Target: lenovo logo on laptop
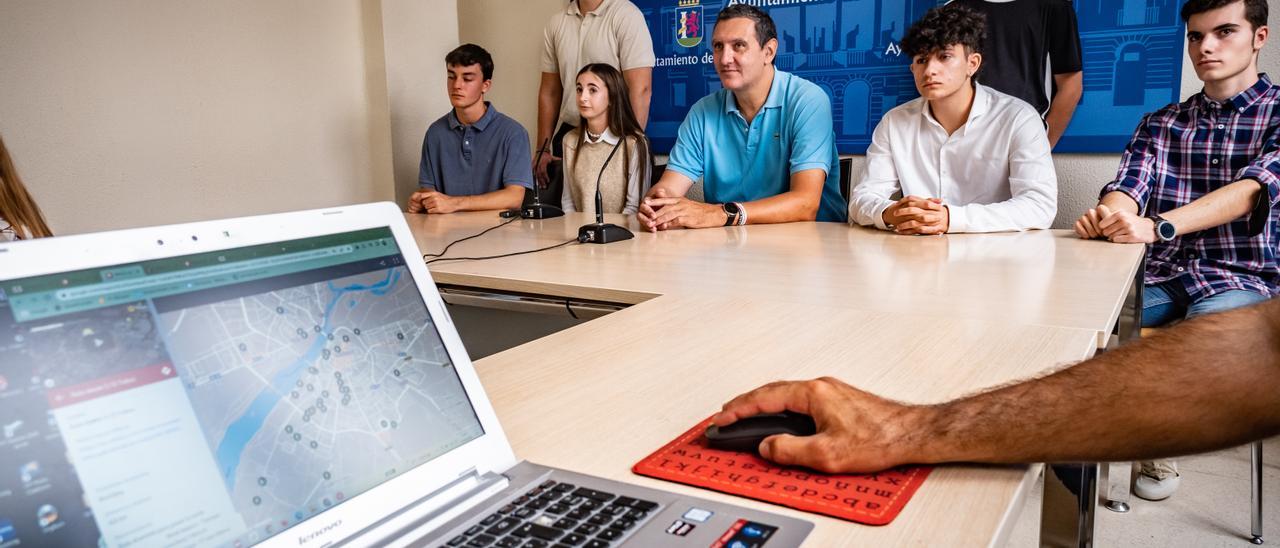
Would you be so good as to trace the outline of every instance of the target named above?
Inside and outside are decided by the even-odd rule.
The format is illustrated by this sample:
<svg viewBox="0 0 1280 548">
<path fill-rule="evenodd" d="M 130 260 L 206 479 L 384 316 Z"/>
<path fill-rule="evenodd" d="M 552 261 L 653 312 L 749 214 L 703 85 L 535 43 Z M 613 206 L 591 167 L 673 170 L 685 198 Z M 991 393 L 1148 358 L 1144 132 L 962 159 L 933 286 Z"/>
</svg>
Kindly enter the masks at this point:
<svg viewBox="0 0 1280 548">
<path fill-rule="evenodd" d="M 300 536 L 297 540 L 300 547 L 322 536 L 332 530 L 338 527 L 342 524 L 342 520 L 340 519 L 304 536 Z"/>
</svg>

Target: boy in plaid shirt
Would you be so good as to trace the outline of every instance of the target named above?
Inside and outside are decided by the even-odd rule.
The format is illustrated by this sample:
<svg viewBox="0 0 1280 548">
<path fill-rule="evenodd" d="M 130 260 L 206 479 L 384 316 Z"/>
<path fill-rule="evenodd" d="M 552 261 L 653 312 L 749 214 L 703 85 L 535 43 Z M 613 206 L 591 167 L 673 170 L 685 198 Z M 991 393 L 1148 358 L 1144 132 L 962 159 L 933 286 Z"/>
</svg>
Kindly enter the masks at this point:
<svg viewBox="0 0 1280 548">
<path fill-rule="evenodd" d="M 1280 265 L 1277 260 L 1277 236 L 1280 232 L 1276 205 L 1280 198 L 1280 88 L 1257 70 L 1257 55 L 1268 38 L 1267 17 L 1266 0 L 1188 0 L 1180 13 L 1187 26 L 1187 52 L 1205 88 L 1182 103 L 1172 104 L 1143 117 L 1123 155 L 1116 179 L 1102 188 L 1100 205 L 1087 211 L 1074 225 L 1081 238 L 1104 238 L 1113 242 L 1149 244 L 1144 278 L 1142 325 L 1146 327 L 1261 302 L 1280 292 Z M 1174 461 L 1143 462 L 1134 493 L 1151 501 L 1166 498 L 1178 487 L 1179 479 Z"/>
</svg>

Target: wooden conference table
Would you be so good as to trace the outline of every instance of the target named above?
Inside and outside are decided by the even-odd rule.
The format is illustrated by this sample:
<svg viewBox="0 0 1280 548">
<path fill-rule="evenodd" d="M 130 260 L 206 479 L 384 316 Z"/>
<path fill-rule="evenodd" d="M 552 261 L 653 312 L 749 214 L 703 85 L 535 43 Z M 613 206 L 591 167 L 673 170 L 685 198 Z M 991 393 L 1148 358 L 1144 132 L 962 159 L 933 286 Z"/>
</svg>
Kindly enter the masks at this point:
<svg viewBox="0 0 1280 548">
<path fill-rule="evenodd" d="M 478 361 L 476 367 L 520 459 L 795 516 L 817 524 L 809 545 L 997 545 L 1004 542 L 1041 467 L 950 465 L 937 469 L 898 518 L 886 527 L 865 526 L 631 474 L 629 467 L 719 408 L 730 397 L 768 381 L 830 375 L 891 398 L 920 403 L 940 401 L 1091 357 L 1117 320 L 1144 248 L 1083 241 L 1063 231 L 911 237 L 829 223 L 800 223 L 649 234 L 621 215 L 608 220 L 631 227 L 636 239 L 605 245 L 574 244 L 538 253 L 481 261 L 441 261 L 429 265 L 436 283 L 486 290 L 628 304 L 634 306 Z M 541 248 L 574 238 L 587 216 L 574 214 L 552 220 L 519 220 L 451 248 L 447 257 L 484 256 Z M 406 215 L 423 253 L 437 253 L 447 243 L 500 223 L 492 212 L 440 216 Z"/>
</svg>

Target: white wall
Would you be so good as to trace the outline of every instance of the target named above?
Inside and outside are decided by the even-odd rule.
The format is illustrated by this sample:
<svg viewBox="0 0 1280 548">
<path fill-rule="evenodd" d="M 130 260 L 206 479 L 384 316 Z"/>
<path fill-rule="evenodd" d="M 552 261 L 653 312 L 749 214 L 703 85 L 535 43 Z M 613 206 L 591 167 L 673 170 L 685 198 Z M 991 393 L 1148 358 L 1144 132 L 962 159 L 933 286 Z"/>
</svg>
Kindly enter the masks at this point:
<svg viewBox="0 0 1280 548">
<path fill-rule="evenodd" d="M 388 92 L 388 82 L 418 82 L 411 64 L 394 55 L 405 45 L 399 27 L 417 23 L 420 34 L 431 37 L 417 53 L 424 58 L 441 58 L 456 40 L 456 8 L 453 0 L 219 0 L 215 2 L 188 0 L 4 0 L 0 10 L 0 128 L 21 173 L 58 234 L 391 199 L 395 196 L 392 143 L 408 138 L 393 134 L 393 119 L 449 108 L 443 93 L 426 95 L 415 106 Z M 396 24 L 384 42 L 383 21 L 386 12 Z"/>
<path fill-rule="evenodd" d="M 520 122 L 530 132 L 531 142 L 536 138 L 537 95 L 541 71 L 540 67 L 543 44 L 543 30 L 550 17 L 568 4 L 563 0 L 457 0 L 460 41 L 474 43 L 486 49 L 495 58 L 495 72 L 492 86 L 487 98 L 502 112 Z"/>
<path fill-rule="evenodd" d="M 495 90 L 490 96 L 506 112 L 514 117 L 533 133 L 536 127 L 536 100 L 543 27 L 550 15 L 566 4 L 560 0 L 458 0 L 460 40 L 475 42 L 487 48 L 494 56 L 499 72 L 495 79 Z M 1055 227 L 1066 228 L 1086 209 L 1094 205 L 1101 186 L 1113 178 L 1119 162 L 1118 154 L 1056 154 L 1055 159 L 1059 181 L 1059 211 Z M 1280 78 L 1280 36 L 1276 36 L 1263 52 L 1259 68 L 1274 78 Z M 1182 98 L 1200 91 L 1201 85 L 1190 65 L 1184 63 Z M 1280 2 L 1270 1 L 1273 28 L 1280 29 Z M 864 165 L 862 156 L 853 156 L 855 182 Z"/>
<path fill-rule="evenodd" d="M 386 87 L 390 103 L 390 127 L 392 139 L 396 203 L 405 204 L 409 195 L 417 188 L 422 143 L 427 126 L 452 109 L 446 90 L 446 73 L 444 58 L 447 53 L 458 46 L 458 5 L 452 0 L 381 0 L 383 7 L 383 27 L 385 39 Z"/>
</svg>

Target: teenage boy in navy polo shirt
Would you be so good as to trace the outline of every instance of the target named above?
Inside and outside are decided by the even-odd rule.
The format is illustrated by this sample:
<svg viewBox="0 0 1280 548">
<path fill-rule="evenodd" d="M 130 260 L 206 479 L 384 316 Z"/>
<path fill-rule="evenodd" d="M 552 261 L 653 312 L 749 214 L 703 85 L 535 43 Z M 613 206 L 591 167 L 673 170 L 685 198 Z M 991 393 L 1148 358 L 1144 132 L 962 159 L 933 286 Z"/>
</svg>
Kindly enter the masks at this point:
<svg viewBox="0 0 1280 548">
<path fill-rule="evenodd" d="M 517 209 L 521 206 L 525 188 L 532 188 L 532 174 L 528 133 L 518 122 L 498 112 L 484 97 L 492 85 L 493 62 L 489 52 L 473 44 L 465 44 L 450 52 L 445 59 L 448 72 L 447 88 L 453 110 L 432 124 L 428 129 L 423 143 L 419 183 L 420 189 L 409 198 L 408 213 L 440 214 L 462 211 Z"/>
</svg>

